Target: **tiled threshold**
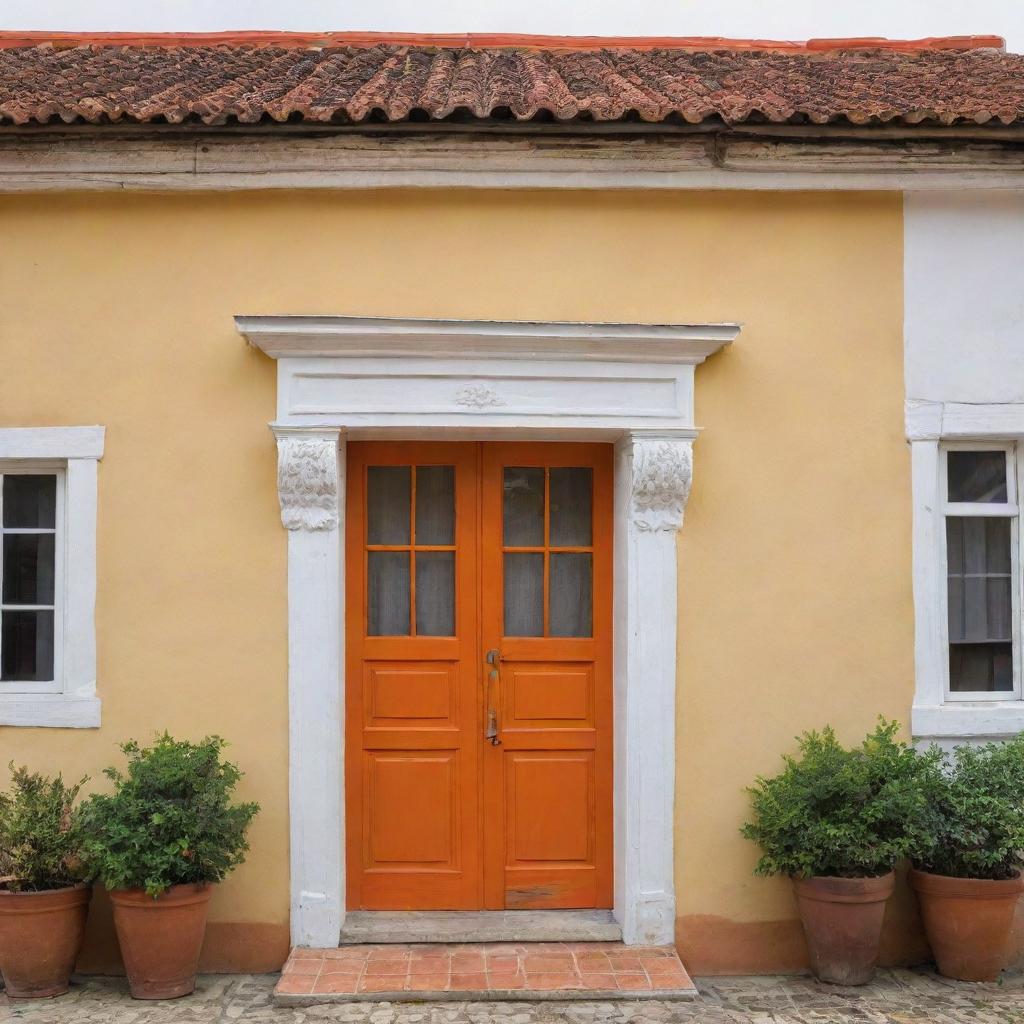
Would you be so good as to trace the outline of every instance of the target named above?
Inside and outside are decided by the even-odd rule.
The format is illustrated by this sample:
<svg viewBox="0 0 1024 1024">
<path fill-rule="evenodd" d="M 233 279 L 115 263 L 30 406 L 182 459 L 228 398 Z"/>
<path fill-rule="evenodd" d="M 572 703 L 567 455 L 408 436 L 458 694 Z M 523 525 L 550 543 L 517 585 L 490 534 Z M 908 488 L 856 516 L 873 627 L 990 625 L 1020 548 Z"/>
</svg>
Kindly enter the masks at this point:
<svg viewBox="0 0 1024 1024">
<path fill-rule="evenodd" d="M 586 942 L 582 943 L 413 944 L 350 945 L 328 949 L 294 948 L 273 994 L 277 1005 L 301 1006 L 354 1001 L 416 1002 L 425 1001 L 584 1000 L 693 999 L 698 993 L 672 947 L 628 947 L 619 942 Z"/>
<path fill-rule="evenodd" d="M 459 943 L 619 941 L 622 937 L 621 929 L 609 910 L 499 910 L 490 911 L 348 911 L 341 935 L 341 945 L 360 944 L 434 942 Z"/>
</svg>

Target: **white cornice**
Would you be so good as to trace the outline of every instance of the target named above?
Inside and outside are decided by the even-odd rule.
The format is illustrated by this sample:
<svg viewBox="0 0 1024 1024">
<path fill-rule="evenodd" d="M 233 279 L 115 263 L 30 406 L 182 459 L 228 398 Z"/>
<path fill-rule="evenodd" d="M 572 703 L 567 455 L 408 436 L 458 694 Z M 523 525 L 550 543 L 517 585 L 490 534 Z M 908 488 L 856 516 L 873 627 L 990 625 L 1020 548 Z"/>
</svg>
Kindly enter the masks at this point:
<svg viewBox="0 0 1024 1024">
<path fill-rule="evenodd" d="M 235 316 L 236 327 L 252 345 L 273 358 L 337 356 L 360 357 L 476 358 L 481 359 L 528 358 L 544 360 L 582 360 L 697 364 L 735 339 L 741 327 L 735 323 L 696 325 L 642 325 L 615 323 L 488 321 L 330 316 Z"/>
</svg>

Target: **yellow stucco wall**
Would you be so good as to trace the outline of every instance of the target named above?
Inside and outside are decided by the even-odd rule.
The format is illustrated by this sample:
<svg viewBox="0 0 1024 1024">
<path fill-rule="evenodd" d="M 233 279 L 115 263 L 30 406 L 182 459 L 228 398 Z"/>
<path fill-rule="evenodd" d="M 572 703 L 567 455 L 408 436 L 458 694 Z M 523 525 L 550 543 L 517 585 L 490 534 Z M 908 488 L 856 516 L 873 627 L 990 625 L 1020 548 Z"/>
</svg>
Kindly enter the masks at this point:
<svg viewBox="0 0 1024 1024">
<path fill-rule="evenodd" d="M 27 197 L 0 199 L 0 422 L 4 425 L 106 424 L 108 441 L 100 472 L 98 633 L 103 725 L 97 732 L 0 728 L 0 759 L 97 776 L 121 739 L 166 728 L 184 737 L 221 732 L 247 774 L 243 793 L 262 802 L 248 862 L 215 897 L 208 967 L 271 966 L 287 943 L 286 540 L 276 512 L 274 446 L 265 425 L 275 414 L 275 365 L 246 346 L 231 324 L 234 313 L 330 313 L 544 320 L 743 321 L 739 341 L 698 370 L 695 486 L 682 536 L 678 797 L 680 945 L 694 965 L 708 969 L 784 966 L 801 958 L 787 886 L 749 876 L 756 853 L 736 832 L 746 807 L 742 788 L 758 772 L 773 771 L 796 731 L 830 721 L 851 741 L 868 729 L 879 712 L 907 720 L 913 688 L 909 460 L 902 434 L 901 207 L 896 194 L 550 194 L 509 192 Z M 109 929 L 102 905 L 93 928 L 94 965 L 104 965 Z"/>
</svg>

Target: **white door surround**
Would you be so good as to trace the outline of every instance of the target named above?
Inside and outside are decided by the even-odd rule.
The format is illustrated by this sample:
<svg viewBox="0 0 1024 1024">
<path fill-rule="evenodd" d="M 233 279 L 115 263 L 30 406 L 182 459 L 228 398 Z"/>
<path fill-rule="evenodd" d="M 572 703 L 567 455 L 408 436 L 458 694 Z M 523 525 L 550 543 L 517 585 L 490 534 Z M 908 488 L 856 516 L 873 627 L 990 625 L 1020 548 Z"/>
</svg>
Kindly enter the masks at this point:
<svg viewBox="0 0 1024 1024">
<path fill-rule="evenodd" d="M 278 445 L 278 485 L 283 525 L 288 529 L 291 941 L 298 946 L 336 946 L 345 916 L 343 715 L 345 446 L 347 438 L 602 440 L 616 443 L 614 588 L 615 914 L 628 944 L 670 944 L 674 938 L 674 807 L 677 595 L 676 533 L 681 525 L 692 476 L 694 370 L 696 365 L 738 336 L 739 325 L 648 325 L 450 321 L 322 316 L 237 317 L 236 326 L 250 343 L 278 361 L 278 409 L 272 428 Z"/>
</svg>

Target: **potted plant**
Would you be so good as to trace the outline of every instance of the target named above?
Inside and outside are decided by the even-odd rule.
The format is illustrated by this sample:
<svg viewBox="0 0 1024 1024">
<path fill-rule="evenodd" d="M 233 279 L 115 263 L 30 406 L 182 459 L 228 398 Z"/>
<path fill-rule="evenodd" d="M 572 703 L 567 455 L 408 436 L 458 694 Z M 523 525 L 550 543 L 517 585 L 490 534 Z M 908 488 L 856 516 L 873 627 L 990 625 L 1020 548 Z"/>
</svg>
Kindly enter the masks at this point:
<svg viewBox="0 0 1024 1024">
<path fill-rule="evenodd" d="M 1005 964 L 1016 904 L 1024 885 L 1021 869 L 1024 857 L 1024 734 L 1008 742 L 957 746 L 951 756 L 934 749 L 922 784 L 933 813 L 932 827 L 919 836 L 911 853 L 914 867 L 908 878 L 919 899 L 925 932 L 941 975 L 964 981 L 995 981 Z"/>
<path fill-rule="evenodd" d="M 70 977 L 82 944 L 92 889 L 81 881 L 79 854 L 80 829 L 74 803 L 84 781 L 67 787 L 60 775 L 53 779 L 12 766 L 12 793 L 0 795 L 0 969 L 9 997 L 34 998 L 60 995 L 68 991 Z"/>
<path fill-rule="evenodd" d="M 760 845 L 763 853 L 754 870 L 758 875 L 788 875 L 793 883 L 814 974 L 822 981 L 850 985 L 866 984 L 876 968 L 885 905 L 894 888 L 894 867 L 906 854 L 927 809 L 916 781 L 922 767 L 913 749 L 897 739 L 898 723 L 881 720 L 875 730 L 855 750 L 842 747 L 831 728 L 799 736 L 799 757 L 785 757 L 785 770 L 771 778 L 759 777 L 750 789 L 754 818 L 742 827 L 743 834 Z"/>
<path fill-rule="evenodd" d="M 242 775 L 236 766 L 220 758 L 225 742 L 214 735 L 196 743 L 175 740 L 165 733 L 147 748 L 132 740 L 120 746 L 129 761 L 124 771 L 111 767 L 104 771 L 115 787 L 111 795 L 94 795 L 84 806 L 85 839 L 82 853 L 92 875 L 103 883 L 111 895 L 115 925 L 133 997 L 141 999 L 175 998 L 193 992 L 212 886 L 243 862 L 248 846 L 245 831 L 259 808 L 255 802 L 232 803 L 233 793 Z"/>
</svg>

